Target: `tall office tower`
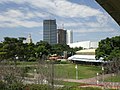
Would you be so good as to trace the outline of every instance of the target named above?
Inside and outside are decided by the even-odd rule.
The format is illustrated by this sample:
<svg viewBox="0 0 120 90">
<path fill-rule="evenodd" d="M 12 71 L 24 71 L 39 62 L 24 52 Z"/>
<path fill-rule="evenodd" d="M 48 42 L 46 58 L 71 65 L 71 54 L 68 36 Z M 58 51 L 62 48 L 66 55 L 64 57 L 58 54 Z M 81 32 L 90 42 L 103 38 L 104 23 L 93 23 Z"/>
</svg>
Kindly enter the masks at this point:
<svg viewBox="0 0 120 90">
<path fill-rule="evenodd" d="M 67 44 L 73 43 L 73 31 L 69 30 L 67 30 Z"/>
<path fill-rule="evenodd" d="M 60 29 L 58 29 L 58 43 L 61 44 L 66 44 L 66 30 Z"/>
<path fill-rule="evenodd" d="M 56 20 L 44 20 L 43 23 L 43 41 L 45 41 L 49 43 L 50 44 L 57 44 L 57 27 Z"/>
</svg>

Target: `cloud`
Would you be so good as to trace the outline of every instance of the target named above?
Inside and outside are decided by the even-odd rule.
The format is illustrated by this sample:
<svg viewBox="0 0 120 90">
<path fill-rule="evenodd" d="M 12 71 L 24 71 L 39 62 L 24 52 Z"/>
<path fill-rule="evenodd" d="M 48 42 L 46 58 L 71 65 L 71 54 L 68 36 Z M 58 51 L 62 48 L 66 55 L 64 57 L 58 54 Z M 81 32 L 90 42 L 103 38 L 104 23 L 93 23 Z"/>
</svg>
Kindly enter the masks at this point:
<svg viewBox="0 0 120 90">
<path fill-rule="evenodd" d="M 77 4 L 78 3 L 73 3 L 67 0 L 1 0 L 0 2 L 3 3 L 9 2 L 13 2 L 19 4 L 23 3 L 22 4 L 26 3 L 30 5 L 29 6 L 33 7 L 34 8 L 38 8 L 36 9 L 40 8 L 41 10 L 41 8 L 45 10 L 45 12 L 50 13 L 53 15 L 56 15 L 62 17 L 78 17 L 82 18 L 94 16 L 102 14 L 102 12 L 100 10 L 89 7 L 89 6 Z"/>
<path fill-rule="evenodd" d="M 25 6 L 21 8 L 22 7 L 20 7 L 13 9 L 7 9 L 7 10 L 0 13 L 0 27 L 22 27 L 31 28 L 38 27 L 42 27 L 42 20 L 48 18 L 52 17 L 58 19 L 59 16 L 59 20 L 58 23 L 59 25 L 62 21 L 62 25 L 64 23 L 65 28 L 68 29 L 72 29 L 76 32 L 86 33 L 87 32 L 110 32 L 114 30 L 112 29 L 108 29 L 111 28 L 108 23 L 109 22 L 109 18 L 104 13 L 97 9 L 89 7 L 89 6 L 84 5 L 70 2 L 69 0 L 0 0 L 0 2 L 3 6 L 6 3 L 15 3 L 20 5 L 24 5 L 26 4 L 30 7 Z M 79 18 L 80 20 L 77 20 L 77 23 L 75 18 Z M 103 30 L 100 29 L 104 27 L 104 28 L 107 28 Z M 94 16 L 95 20 L 94 21 L 90 19 L 93 19 Z M 35 10 L 30 9 L 29 7 L 33 8 Z M 81 22 L 81 19 L 82 19 L 83 22 Z M 86 22 L 85 20 L 86 18 Z"/>
<path fill-rule="evenodd" d="M 86 29 L 82 28 L 84 29 L 77 29 L 73 31 L 76 33 L 89 33 L 102 32 L 114 32 L 115 31 L 112 27 L 111 29 L 105 28 L 94 28 Z"/>
<path fill-rule="evenodd" d="M 22 21 L 16 20 L 16 21 L 8 23 L 4 23 L 0 24 L 0 27 L 4 27 L 2 28 L 7 27 L 11 28 L 16 27 L 24 27 L 29 28 L 38 27 L 42 26 L 42 23 L 38 23 L 33 21 L 28 22 L 30 21 Z"/>
<path fill-rule="evenodd" d="M 56 6 L 55 8 L 57 12 L 56 14 L 61 16 L 64 17 L 62 16 L 67 17 L 75 17 L 84 18 L 94 16 L 101 14 L 103 13 L 98 10 L 90 7 L 89 7 L 85 5 L 76 4 L 68 1 L 66 0 L 55 0 L 55 2 L 54 2 Z"/>
<path fill-rule="evenodd" d="M 66 18 L 76 17 L 83 18 L 90 17 L 102 14 L 102 12 L 98 10 L 85 5 L 81 5 L 79 4 L 73 3 L 67 0 L 43 0 L 45 1 L 41 0 L 32 0 L 27 2 L 30 3 L 32 7 L 43 8 L 47 11 L 46 12 L 53 14 L 51 15 L 56 15 L 62 17 L 68 17 Z"/>
<path fill-rule="evenodd" d="M 41 13 L 36 12 L 30 13 L 32 12 L 26 12 L 26 13 L 19 10 L 11 9 L 12 10 L 8 10 L 7 12 L 0 13 L 0 27 L 26 27 L 26 28 L 41 27 L 42 26 L 42 22 L 37 22 L 33 20 L 30 19 L 38 17 L 42 18 L 46 16 Z"/>
</svg>

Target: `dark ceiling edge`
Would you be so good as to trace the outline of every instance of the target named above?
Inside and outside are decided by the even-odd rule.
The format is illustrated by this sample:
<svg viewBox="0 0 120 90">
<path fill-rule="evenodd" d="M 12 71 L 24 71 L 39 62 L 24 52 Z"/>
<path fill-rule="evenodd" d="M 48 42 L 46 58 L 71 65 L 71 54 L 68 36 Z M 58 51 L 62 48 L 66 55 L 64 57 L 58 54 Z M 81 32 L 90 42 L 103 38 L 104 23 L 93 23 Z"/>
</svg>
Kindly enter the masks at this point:
<svg viewBox="0 0 120 90">
<path fill-rule="evenodd" d="M 116 11 L 110 11 L 104 6 L 108 4 L 109 0 L 103 1 L 105 0 L 95 0 L 107 13 L 116 21 L 119 26 L 120 26 L 120 20 L 115 17 L 116 14 L 117 17 L 117 13 L 119 16 L 120 14 L 119 15 L 120 11 L 118 13 L 116 9 Z M 112 0 L 114 1 L 116 0 Z M 113 15 L 114 13 L 115 15 Z"/>
</svg>

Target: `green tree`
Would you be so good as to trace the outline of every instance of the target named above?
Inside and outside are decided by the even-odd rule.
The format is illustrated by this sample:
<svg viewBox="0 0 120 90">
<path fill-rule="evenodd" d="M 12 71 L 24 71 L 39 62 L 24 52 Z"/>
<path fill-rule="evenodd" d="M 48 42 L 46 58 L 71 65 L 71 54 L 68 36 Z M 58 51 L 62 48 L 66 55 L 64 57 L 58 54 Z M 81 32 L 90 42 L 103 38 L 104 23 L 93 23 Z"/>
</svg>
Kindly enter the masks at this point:
<svg viewBox="0 0 120 90">
<path fill-rule="evenodd" d="M 31 61 L 35 61 L 36 60 L 35 56 L 36 58 L 35 53 L 35 44 L 33 43 L 28 43 L 30 44 L 25 44 L 26 49 L 25 47 L 26 52 L 25 50 L 25 56 L 26 60 Z"/>
<path fill-rule="evenodd" d="M 2 43 L 1 45 L 0 43 L 0 57 L 3 59 L 5 59 L 8 60 L 6 59 L 11 60 L 16 60 L 16 57 L 20 57 L 18 58 L 22 60 L 24 56 L 25 52 L 25 49 L 23 41 L 25 39 L 18 38 L 20 39 L 15 38 L 5 37 L 3 42 Z M 1 57 L 6 56 L 3 58 Z"/>
<path fill-rule="evenodd" d="M 96 53 L 96 59 L 100 59 L 102 56 L 103 60 L 108 61 L 109 61 L 107 65 L 106 66 L 106 71 L 109 72 L 119 72 L 120 70 L 120 36 L 116 36 L 111 38 L 107 38 L 103 40 L 102 39 L 99 43 L 99 46 L 96 50 L 95 55 Z"/>
<path fill-rule="evenodd" d="M 98 48 L 96 50 L 95 54 L 96 54 L 96 59 L 100 59 L 102 57 L 104 60 L 112 60 L 114 57 L 118 57 L 119 58 L 119 51 L 120 51 L 120 36 L 112 37 L 112 38 L 106 38 L 106 39 L 102 40 L 99 42 L 99 45 Z M 117 54 L 115 55 L 116 52 Z M 114 55 L 115 55 L 115 56 Z M 117 56 L 116 56 L 117 55 Z"/>
<path fill-rule="evenodd" d="M 41 58 L 42 56 L 47 57 L 51 52 L 51 45 L 48 43 L 44 41 L 41 41 L 36 43 L 35 52 L 37 53 L 35 53 L 37 58 Z"/>
</svg>

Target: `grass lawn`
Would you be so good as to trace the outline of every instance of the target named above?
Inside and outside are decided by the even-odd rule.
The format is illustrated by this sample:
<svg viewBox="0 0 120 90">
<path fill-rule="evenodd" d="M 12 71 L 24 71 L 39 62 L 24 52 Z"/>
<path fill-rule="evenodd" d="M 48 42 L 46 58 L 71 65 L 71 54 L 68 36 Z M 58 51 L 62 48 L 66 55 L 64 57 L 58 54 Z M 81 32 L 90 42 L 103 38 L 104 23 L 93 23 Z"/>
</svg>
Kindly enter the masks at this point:
<svg viewBox="0 0 120 90">
<path fill-rule="evenodd" d="M 114 75 L 116 76 L 112 76 L 110 77 L 105 79 L 105 81 L 110 82 L 120 82 L 120 75 Z"/>
<path fill-rule="evenodd" d="M 34 65 L 38 63 L 36 62 L 23 62 L 25 61 L 21 62 L 19 61 L 18 60 L 17 65 Z"/>
<path fill-rule="evenodd" d="M 76 77 L 76 71 L 75 64 L 54 64 L 54 74 L 55 78 L 60 78 L 71 79 L 75 79 Z M 101 72 L 101 67 L 97 66 L 86 65 L 82 65 L 78 64 L 77 67 L 78 65 L 78 70 L 77 68 L 78 74 L 78 79 L 90 78 L 96 76 L 96 72 L 97 73 Z M 38 65 L 37 62 L 25 62 L 27 63 L 23 62 L 19 62 L 21 63 L 17 65 L 23 67 L 29 67 L 29 69 L 28 73 L 35 73 L 34 70 L 36 67 L 35 65 Z M 40 69 L 36 71 L 40 71 L 41 73 L 41 70 L 44 74 L 49 72 L 50 74 L 51 70 L 51 66 L 50 68 L 51 65 L 48 66 L 50 67 L 46 67 L 44 64 L 38 68 Z"/>
<path fill-rule="evenodd" d="M 55 64 L 55 70 L 54 68 L 55 73 L 55 76 L 59 78 L 74 79 L 76 78 L 76 73 L 75 64 L 57 64 L 56 66 Z M 97 66 L 93 66 L 83 65 L 78 65 L 78 71 L 77 69 L 78 73 L 78 79 L 90 78 L 96 76 L 96 72 L 97 73 L 101 71 L 101 68 Z"/>
</svg>

